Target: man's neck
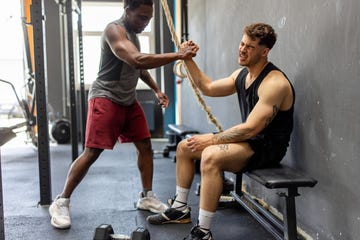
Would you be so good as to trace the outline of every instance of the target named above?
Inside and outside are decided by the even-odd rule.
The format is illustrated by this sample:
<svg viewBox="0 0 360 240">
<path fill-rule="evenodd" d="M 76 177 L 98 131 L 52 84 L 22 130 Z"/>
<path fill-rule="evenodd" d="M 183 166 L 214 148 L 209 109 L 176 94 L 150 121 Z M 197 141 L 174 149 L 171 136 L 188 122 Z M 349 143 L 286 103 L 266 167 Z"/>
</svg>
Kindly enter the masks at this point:
<svg viewBox="0 0 360 240">
<path fill-rule="evenodd" d="M 256 79 L 268 63 L 268 61 L 269 60 L 265 59 L 261 61 L 260 61 L 256 64 L 252 66 L 248 67 L 249 77 L 251 81 L 252 79 L 252 81 Z"/>
</svg>

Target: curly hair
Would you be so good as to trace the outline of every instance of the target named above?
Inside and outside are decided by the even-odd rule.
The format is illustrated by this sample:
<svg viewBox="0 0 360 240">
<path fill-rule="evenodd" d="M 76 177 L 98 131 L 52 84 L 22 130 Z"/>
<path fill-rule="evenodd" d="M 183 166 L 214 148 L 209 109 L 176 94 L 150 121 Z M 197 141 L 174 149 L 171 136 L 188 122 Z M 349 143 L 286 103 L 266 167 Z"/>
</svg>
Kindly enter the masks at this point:
<svg viewBox="0 0 360 240">
<path fill-rule="evenodd" d="M 128 8 L 132 10 L 137 8 L 141 6 L 139 5 L 147 5 L 152 6 L 153 4 L 153 0 L 124 0 L 124 8 Z"/>
<path fill-rule="evenodd" d="M 252 40 L 259 39 L 260 39 L 259 44 L 260 45 L 264 45 L 270 49 L 273 47 L 276 41 L 277 37 L 277 35 L 274 30 L 270 25 L 263 23 L 255 23 L 250 25 L 249 25 L 244 28 L 244 33 L 249 36 Z"/>
</svg>

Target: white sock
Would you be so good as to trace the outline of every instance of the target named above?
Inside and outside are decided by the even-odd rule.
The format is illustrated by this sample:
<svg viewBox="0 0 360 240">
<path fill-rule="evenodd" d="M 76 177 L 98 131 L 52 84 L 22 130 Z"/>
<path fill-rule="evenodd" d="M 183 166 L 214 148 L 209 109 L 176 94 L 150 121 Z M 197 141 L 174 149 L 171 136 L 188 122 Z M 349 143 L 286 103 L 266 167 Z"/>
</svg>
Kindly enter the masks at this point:
<svg viewBox="0 0 360 240">
<path fill-rule="evenodd" d="M 143 189 L 142 193 L 143 191 L 143 196 L 146 197 L 148 197 L 148 193 L 151 192 L 150 195 L 152 196 L 153 195 L 152 190 L 153 189 Z"/>
<path fill-rule="evenodd" d="M 185 210 L 187 208 L 187 204 L 188 196 L 190 189 L 183 188 L 178 186 L 176 186 L 176 197 L 174 202 L 171 207 L 174 208 L 176 208 L 180 210 Z"/>
<path fill-rule="evenodd" d="M 213 215 L 214 217 L 215 212 L 211 212 L 204 210 L 200 208 L 199 211 L 198 224 L 202 231 L 203 230 L 210 230 L 210 226 L 212 221 Z"/>
</svg>

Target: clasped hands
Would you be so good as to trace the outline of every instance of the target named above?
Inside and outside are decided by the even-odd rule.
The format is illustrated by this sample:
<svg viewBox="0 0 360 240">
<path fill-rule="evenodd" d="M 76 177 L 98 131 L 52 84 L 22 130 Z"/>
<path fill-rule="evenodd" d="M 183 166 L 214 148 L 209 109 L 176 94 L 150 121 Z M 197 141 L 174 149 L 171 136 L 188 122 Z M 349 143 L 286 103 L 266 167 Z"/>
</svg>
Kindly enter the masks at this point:
<svg viewBox="0 0 360 240">
<path fill-rule="evenodd" d="M 193 40 L 189 40 L 182 43 L 181 44 L 178 51 L 182 56 L 182 59 L 189 59 L 196 56 L 198 49 L 199 51 L 199 46 L 192 41 Z"/>
</svg>

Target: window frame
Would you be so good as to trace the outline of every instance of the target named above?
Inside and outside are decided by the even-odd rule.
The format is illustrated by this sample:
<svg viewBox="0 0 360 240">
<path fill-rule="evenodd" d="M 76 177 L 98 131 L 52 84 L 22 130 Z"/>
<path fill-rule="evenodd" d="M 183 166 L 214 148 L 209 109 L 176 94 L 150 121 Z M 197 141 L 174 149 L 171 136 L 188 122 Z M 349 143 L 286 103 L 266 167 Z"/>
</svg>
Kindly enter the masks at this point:
<svg viewBox="0 0 360 240">
<path fill-rule="evenodd" d="M 149 39 L 149 43 L 148 47 L 150 51 L 144 53 L 151 53 L 155 52 L 155 34 L 154 19 L 151 19 L 150 24 L 149 22 L 150 27 L 150 31 L 147 31 L 148 27 L 141 33 L 138 34 L 139 40 L 143 35 Z M 83 1 L 82 6 L 82 12 L 87 7 L 105 6 L 112 7 L 112 6 L 118 8 L 119 6 L 123 9 L 123 2 L 114 2 L 92 1 Z M 103 33 L 103 30 L 84 30 L 83 26 L 82 32 L 83 44 L 84 58 L 89 57 L 86 51 L 85 47 L 86 37 L 97 37 L 101 38 L 101 34 Z M 85 88 L 88 89 L 92 83 L 96 78 L 96 76 L 85 76 Z M 137 90 L 150 89 L 143 81 L 139 79 L 137 87 Z M 156 73 L 155 69 L 149 69 L 151 76 L 156 80 Z M 84 62 L 84 75 L 87 68 L 92 67 L 96 66 L 89 66 L 85 65 L 85 59 Z M 113 20 L 115 20 L 121 17 L 122 13 L 117 16 L 115 16 Z M 100 55 L 92 56 L 100 61 Z M 100 41 L 98 46 L 100 54 Z M 82 22 L 84 26 L 84 23 L 82 18 Z"/>
</svg>

